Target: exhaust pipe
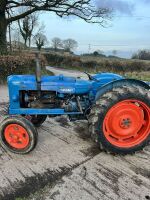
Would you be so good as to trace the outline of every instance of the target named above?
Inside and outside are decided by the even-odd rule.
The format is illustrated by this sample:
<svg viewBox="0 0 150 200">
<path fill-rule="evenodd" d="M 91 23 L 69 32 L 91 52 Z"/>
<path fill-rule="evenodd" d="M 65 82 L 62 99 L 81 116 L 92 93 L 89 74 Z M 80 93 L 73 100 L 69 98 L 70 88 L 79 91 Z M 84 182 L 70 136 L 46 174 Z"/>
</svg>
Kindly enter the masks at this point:
<svg viewBox="0 0 150 200">
<path fill-rule="evenodd" d="M 41 95 L 41 72 L 40 57 L 40 52 L 37 52 L 36 55 L 36 80 L 37 86 L 38 96 L 40 99 Z"/>
</svg>

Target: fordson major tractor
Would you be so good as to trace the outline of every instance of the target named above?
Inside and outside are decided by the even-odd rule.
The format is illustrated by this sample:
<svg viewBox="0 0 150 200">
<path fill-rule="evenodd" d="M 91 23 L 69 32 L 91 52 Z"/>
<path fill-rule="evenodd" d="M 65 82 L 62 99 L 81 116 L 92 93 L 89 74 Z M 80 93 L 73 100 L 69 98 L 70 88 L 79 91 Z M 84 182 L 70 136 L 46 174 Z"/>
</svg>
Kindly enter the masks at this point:
<svg viewBox="0 0 150 200">
<path fill-rule="evenodd" d="M 110 73 L 99 73 L 95 75 L 87 74 L 89 80 L 84 80 L 79 78 L 67 77 L 62 75 L 54 76 L 41 76 L 39 63 L 37 63 L 36 75 L 12 75 L 8 77 L 9 97 L 9 117 L 5 118 L 0 127 L 0 142 L 3 148 L 15 153 L 24 154 L 28 153 L 35 148 L 37 142 L 38 136 L 36 127 L 41 125 L 45 121 L 48 116 L 53 117 L 61 115 L 67 115 L 70 120 L 88 120 L 89 126 L 89 132 L 91 136 L 103 150 L 110 152 L 122 154 L 135 153 L 133 152 L 141 150 L 149 143 L 150 137 L 150 88 L 149 84 L 138 80 L 128 79 L 119 75 Z"/>
</svg>

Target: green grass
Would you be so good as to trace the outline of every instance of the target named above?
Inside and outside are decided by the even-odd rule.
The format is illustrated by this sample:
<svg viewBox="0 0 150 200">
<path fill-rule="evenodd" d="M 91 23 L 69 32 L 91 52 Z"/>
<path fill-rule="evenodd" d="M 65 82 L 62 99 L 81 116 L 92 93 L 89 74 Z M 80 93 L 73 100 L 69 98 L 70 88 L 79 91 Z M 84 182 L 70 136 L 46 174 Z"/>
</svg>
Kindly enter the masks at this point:
<svg viewBox="0 0 150 200">
<path fill-rule="evenodd" d="M 126 76 L 130 78 L 141 80 L 148 81 L 150 82 L 150 71 L 146 71 L 148 72 L 138 72 L 126 73 Z"/>
</svg>

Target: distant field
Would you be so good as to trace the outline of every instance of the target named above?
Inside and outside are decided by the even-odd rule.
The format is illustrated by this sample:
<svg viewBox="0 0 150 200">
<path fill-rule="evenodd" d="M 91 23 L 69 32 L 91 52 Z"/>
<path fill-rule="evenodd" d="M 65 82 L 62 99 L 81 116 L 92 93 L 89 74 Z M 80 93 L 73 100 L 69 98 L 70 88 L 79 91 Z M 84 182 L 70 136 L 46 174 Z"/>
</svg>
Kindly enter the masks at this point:
<svg viewBox="0 0 150 200">
<path fill-rule="evenodd" d="M 133 59 L 119 58 L 112 58 L 106 57 L 105 59 L 105 57 L 91 56 L 80 56 L 81 60 L 86 61 L 84 60 L 89 61 L 90 61 L 94 60 L 98 62 L 102 62 L 100 61 L 104 60 L 102 61 L 107 60 L 115 60 L 126 61 L 133 62 L 131 61 L 143 62 L 149 64 L 150 64 L 150 60 L 143 60 Z"/>
<path fill-rule="evenodd" d="M 144 70 L 140 71 L 126 72 L 119 72 L 119 74 L 124 75 L 128 77 L 137 79 L 141 80 L 150 81 L 150 61 L 144 60 L 137 60 L 127 59 L 123 59 L 119 58 L 121 59 L 117 59 L 117 61 L 119 60 L 121 62 L 127 62 L 131 63 L 136 61 L 137 62 L 141 63 L 142 66 L 142 62 L 143 63 L 147 65 L 147 67 L 146 71 Z M 88 57 L 90 56 L 82 56 L 81 59 L 83 62 L 87 61 L 85 62 L 90 61 L 88 62 L 93 61 L 95 61 L 99 63 L 101 63 L 105 61 L 116 61 L 116 59 L 110 58 L 100 58 L 92 56 Z"/>
<path fill-rule="evenodd" d="M 92 56 L 60 56 L 56 55 L 55 62 L 48 63 L 53 66 L 55 66 L 66 69 L 72 69 L 81 71 L 85 71 L 91 73 L 106 72 L 110 72 L 119 74 L 132 78 L 148 81 L 150 81 L 150 61 L 138 60 L 129 59 L 113 58 L 104 58 Z"/>
<path fill-rule="evenodd" d="M 126 73 L 126 75 L 127 77 L 137 79 L 146 81 L 150 81 L 150 71 L 146 71 L 148 72 L 143 72 L 137 73 L 139 72 Z"/>
</svg>

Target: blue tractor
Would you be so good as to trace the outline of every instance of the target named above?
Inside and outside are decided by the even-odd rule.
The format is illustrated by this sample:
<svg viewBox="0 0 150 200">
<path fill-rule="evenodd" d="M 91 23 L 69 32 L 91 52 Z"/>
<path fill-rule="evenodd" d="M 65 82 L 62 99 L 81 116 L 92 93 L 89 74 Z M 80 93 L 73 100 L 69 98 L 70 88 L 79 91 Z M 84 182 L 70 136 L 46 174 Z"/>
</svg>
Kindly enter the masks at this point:
<svg viewBox="0 0 150 200">
<path fill-rule="evenodd" d="M 150 88 L 149 84 L 138 80 L 128 79 L 116 74 L 108 73 L 101 73 L 94 75 L 87 74 L 89 80 L 84 80 L 79 78 L 67 77 L 62 75 L 56 76 L 41 76 L 39 63 L 37 64 L 36 76 L 32 75 L 13 75 L 8 77 L 9 97 L 10 97 L 9 106 L 9 114 L 10 116 L 3 121 L 0 126 L 0 144 L 6 149 L 15 153 L 24 154 L 28 153 L 35 148 L 37 142 L 38 136 L 36 128 L 44 122 L 48 116 L 53 117 L 60 115 L 67 115 L 70 120 L 88 120 L 89 126 L 89 132 L 93 140 L 103 149 L 110 152 L 122 154 L 134 153 L 136 151 L 143 149 L 148 143 L 150 139 Z"/>
</svg>

